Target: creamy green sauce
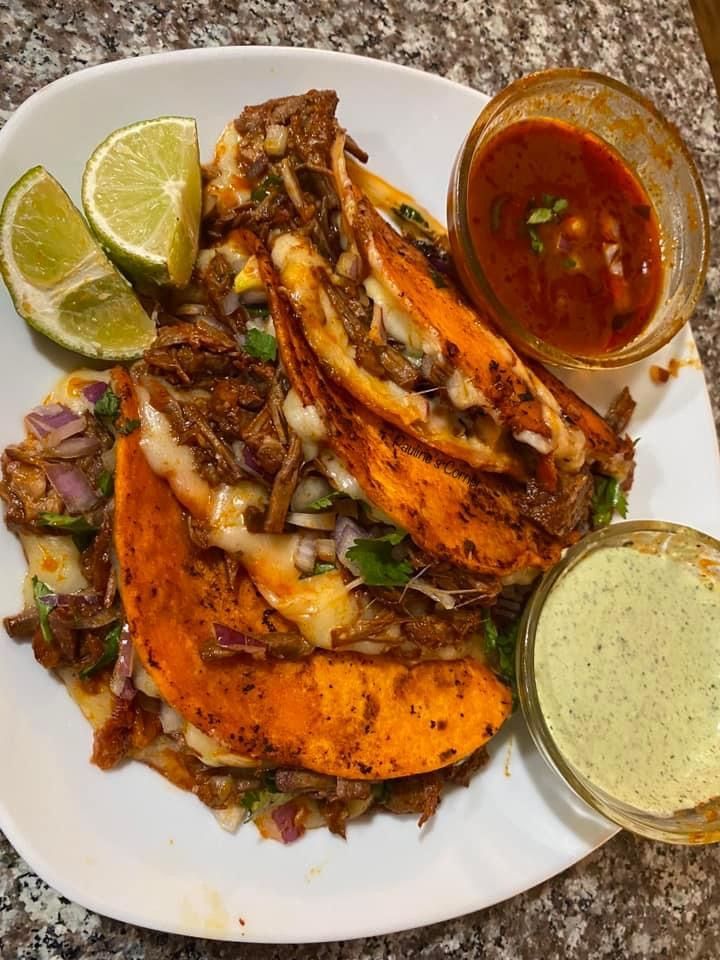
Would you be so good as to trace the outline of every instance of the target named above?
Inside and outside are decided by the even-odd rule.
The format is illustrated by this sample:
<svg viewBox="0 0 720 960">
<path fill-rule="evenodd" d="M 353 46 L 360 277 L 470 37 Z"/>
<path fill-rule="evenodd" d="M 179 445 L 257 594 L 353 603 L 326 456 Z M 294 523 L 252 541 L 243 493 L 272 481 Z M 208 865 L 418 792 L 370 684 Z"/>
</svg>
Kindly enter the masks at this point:
<svg viewBox="0 0 720 960">
<path fill-rule="evenodd" d="M 618 800 L 664 817 L 720 796 L 720 591 L 718 583 L 691 567 L 665 555 L 642 553 L 631 547 L 608 547 L 588 555 L 558 581 L 546 600 L 538 624 L 535 641 L 535 673 L 540 707 L 557 747 L 582 776 Z"/>
</svg>

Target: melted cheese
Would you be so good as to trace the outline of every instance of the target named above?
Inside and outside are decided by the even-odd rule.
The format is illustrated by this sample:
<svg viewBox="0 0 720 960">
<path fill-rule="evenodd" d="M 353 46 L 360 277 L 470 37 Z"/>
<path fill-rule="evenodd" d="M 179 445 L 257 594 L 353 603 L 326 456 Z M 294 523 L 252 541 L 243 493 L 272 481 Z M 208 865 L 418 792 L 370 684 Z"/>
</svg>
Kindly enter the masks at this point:
<svg viewBox="0 0 720 960">
<path fill-rule="evenodd" d="M 459 410 L 465 410 L 472 407 L 480 407 L 488 410 L 490 406 L 485 396 L 471 381 L 457 370 L 454 370 L 446 384 L 448 397 L 455 408 Z"/>
<path fill-rule="evenodd" d="M 327 431 L 317 409 L 314 405 L 303 405 L 301 399 L 294 389 L 289 389 L 283 404 L 283 412 L 290 428 L 303 440 L 303 451 L 305 460 L 311 460 L 317 457 L 320 443 L 326 439 Z"/>
<path fill-rule="evenodd" d="M 436 355 L 441 352 L 438 344 L 433 338 L 423 332 L 414 322 L 408 313 L 403 309 L 398 300 L 375 276 L 371 275 L 364 282 L 365 291 L 370 299 L 381 307 L 383 312 L 383 324 L 389 337 L 413 351 Z"/>
<path fill-rule="evenodd" d="M 151 406 L 146 390 L 139 387 L 137 393 L 141 424 L 141 444 L 150 467 L 169 482 L 177 498 L 194 517 L 205 524 L 209 543 L 233 554 L 237 554 L 266 601 L 280 613 L 295 624 L 306 639 L 317 647 L 331 648 L 332 629 L 354 624 L 361 613 L 358 603 L 348 589 L 339 570 L 302 579 L 293 558 L 300 539 L 300 534 L 256 534 L 248 531 L 244 522 L 244 513 L 248 506 L 264 506 L 268 496 L 263 486 L 251 481 L 211 488 L 197 472 L 191 450 L 174 439 L 168 419 Z"/>
<path fill-rule="evenodd" d="M 55 536 L 21 532 L 19 535 L 28 566 L 23 592 L 23 596 L 26 606 L 33 606 L 32 579 L 35 575 L 55 593 L 75 593 L 87 589 L 88 583 L 81 569 L 79 551 L 69 536 Z"/>
<path fill-rule="evenodd" d="M 111 374 L 109 370 L 94 370 L 86 368 L 81 368 L 63 376 L 57 383 L 46 399 L 47 403 L 61 403 L 67 406 L 77 415 L 93 409 L 94 404 L 85 397 L 82 391 L 89 383 L 99 381 L 109 383 Z"/>
<path fill-rule="evenodd" d="M 185 722 L 183 732 L 184 739 L 187 745 L 206 765 L 215 767 L 228 766 L 245 768 L 258 766 L 257 762 L 250 758 L 227 750 L 219 742 L 208 736 L 189 722 Z"/>
<path fill-rule="evenodd" d="M 230 122 L 225 127 L 216 145 L 214 160 L 215 175 L 208 185 L 205 192 L 206 201 L 215 199 L 221 209 L 230 209 L 250 199 L 250 190 L 247 181 L 239 175 L 238 152 L 239 136 L 234 124 Z"/>
<path fill-rule="evenodd" d="M 367 502 L 367 498 L 356 478 L 348 470 L 340 458 L 328 450 L 322 450 L 318 458 L 335 489 L 356 500 L 363 500 Z"/>
</svg>

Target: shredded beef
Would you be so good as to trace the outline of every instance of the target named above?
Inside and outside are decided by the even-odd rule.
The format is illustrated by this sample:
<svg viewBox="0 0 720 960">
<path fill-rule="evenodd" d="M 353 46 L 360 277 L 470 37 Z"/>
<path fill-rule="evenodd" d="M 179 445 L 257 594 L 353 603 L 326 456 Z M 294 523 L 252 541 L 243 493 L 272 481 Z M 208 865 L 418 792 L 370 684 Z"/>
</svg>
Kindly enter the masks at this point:
<svg viewBox="0 0 720 960">
<path fill-rule="evenodd" d="M 27 608 L 16 615 L 5 617 L 2 623 L 10 637 L 17 638 L 28 638 L 32 636 L 39 627 L 39 617 L 36 609 L 32 608 Z"/>
<path fill-rule="evenodd" d="M 635 409 L 636 404 L 627 386 L 626 386 L 611 403 L 605 417 L 606 421 L 617 434 L 623 434 L 626 430 Z"/>
<path fill-rule="evenodd" d="M 33 441 L 29 441 L 16 447 L 7 447 L 2 456 L 2 474 L 3 480 L 0 486 L 0 493 L 6 504 L 6 524 L 13 526 L 26 526 L 36 524 L 40 514 L 46 512 L 59 513 L 65 510 L 61 499 L 51 486 L 41 466 L 25 462 L 20 457 L 24 449 L 28 448 Z"/>
<path fill-rule="evenodd" d="M 149 744 L 158 736 L 162 729 L 158 715 L 143 708 L 137 701 L 137 697 L 132 700 L 126 700 L 113 696 L 113 703 L 111 715 L 104 725 L 95 732 L 91 761 L 103 770 L 109 770 L 126 758 L 131 751 L 141 749 Z"/>
<path fill-rule="evenodd" d="M 380 802 L 386 809 L 395 814 L 401 814 L 420 813 L 418 826 L 423 826 L 434 814 L 439 806 L 442 786 L 442 778 L 440 773 L 434 772 L 417 776 L 405 778 L 394 781 L 387 781 L 385 793 Z"/>
<path fill-rule="evenodd" d="M 302 458 L 302 443 L 298 435 L 293 435 L 286 455 L 282 465 L 275 476 L 265 518 L 264 527 L 266 533 L 279 533 L 283 530 L 291 499 L 297 485 Z"/>
<path fill-rule="evenodd" d="M 587 522 L 593 490 L 593 482 L 591 474 L 587 470 L 576 475 L 558 474 L 554 489 L 548 490 L 533 478 L 528 482 L 526 490 L 520 500 L 520 506 L 525 514 L 554 536 L 564 537 L 579 526 L 583 521 Z"/>
<path fill-rule="evenodd" d="M 91 542 L 81 553 L 81 568 L 91 587 L 105 598 L 107 593 L 108 584 L 112 574 L 112 540 L 113 530 L 112 509 L 108 506 L 105 511 L 100 529 Z M 113 595 L 110 599 L 110 604 L 114 598 L 114 590 Z"/>
</svg>

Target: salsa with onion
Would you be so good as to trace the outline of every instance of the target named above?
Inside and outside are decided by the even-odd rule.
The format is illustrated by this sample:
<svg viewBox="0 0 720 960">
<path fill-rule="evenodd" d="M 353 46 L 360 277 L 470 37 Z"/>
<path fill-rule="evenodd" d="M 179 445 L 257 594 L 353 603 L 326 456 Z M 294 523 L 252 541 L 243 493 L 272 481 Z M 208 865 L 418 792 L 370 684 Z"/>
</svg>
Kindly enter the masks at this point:
<svg viewBox="0 0 720 960">
<path fill-rule="evenodd" d="M 469 180 L 468 199 L 470 227 L 480 264 L 497 298 L 518 322 L 541 339 L 572 354 L 593 357 L 622 348 L 644 330 L 653 315 L 662 285 L 662 262 L 659 227 L 653 206 L 641 183 L 614 149 L 593 133 L 551 118 L 521 120 L 500 131 L 475 156 Z"/>
</svg>

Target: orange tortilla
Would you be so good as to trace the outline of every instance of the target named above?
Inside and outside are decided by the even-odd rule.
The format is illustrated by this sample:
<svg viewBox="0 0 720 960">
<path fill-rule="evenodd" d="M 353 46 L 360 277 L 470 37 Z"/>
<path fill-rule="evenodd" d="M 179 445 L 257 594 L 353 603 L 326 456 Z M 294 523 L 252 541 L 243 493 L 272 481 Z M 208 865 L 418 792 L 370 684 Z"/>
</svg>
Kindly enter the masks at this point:
<svg viewBox="0 0 720 960">
<path fill-rule="evenodd" d="M 152 472 L 140 448 L 138 430 L 118 440 L 115 488 L 115 546 L 120 570 L 120 591 L 137 654 L 165 700 L 187 720 L 232 751 L 270 766 L 294 766 L 348 778 L 377 780 L 428 772 L 458 761 L 486 743 L 511 712 L 511 691 L 477 660 L 427 661 L 410 666 L 392 658 L 318 652 L 300 661 L 256 661 L 245 658 L 206 665 L 198 650 L 213 634 L 214 621 L 254 634 L 290 629 L 274 611 L 270 611 L 242 570 L 232 586 L 220 551 L 200 552 L 189 539 L 187 522 L 167 483 Z M 132 419 L 138 415 L 130 377 L 125 370 L 114 371 L 114 387 L 121 397 L 123 416 Z"/>
</svg>

